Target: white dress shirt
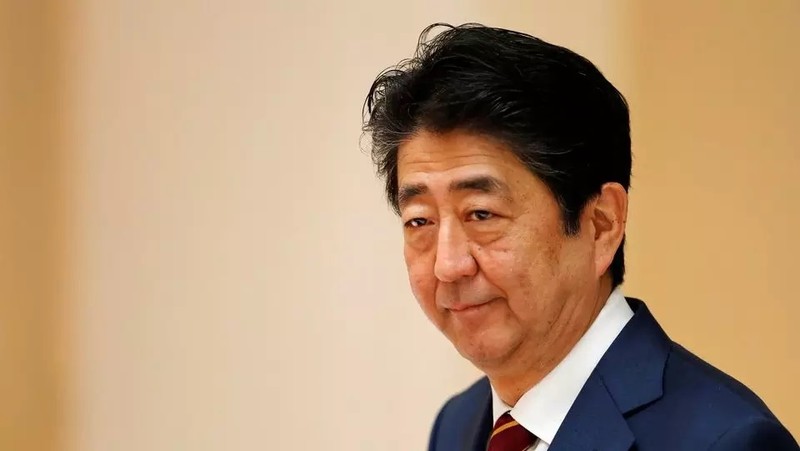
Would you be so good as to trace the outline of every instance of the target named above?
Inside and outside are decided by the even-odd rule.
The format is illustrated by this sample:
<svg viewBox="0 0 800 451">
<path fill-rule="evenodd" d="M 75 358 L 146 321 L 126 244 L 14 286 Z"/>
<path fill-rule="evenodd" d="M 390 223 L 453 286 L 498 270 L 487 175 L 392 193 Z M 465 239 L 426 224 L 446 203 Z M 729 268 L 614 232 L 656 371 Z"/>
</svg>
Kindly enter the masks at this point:
<svg viewBox="0 0 800 451">
<path fill-rule="evenodd" d="M 525 393 L 513 407 L 508 406 L 501 400 L 492 386 L 493 421 L 496 422 L 501 415 L 509 411 L 512 417 L 521 425 L 536 436 L 539 440 L 527 450 L 538 451 L 546 451 L 549 447 L 577 396 L 602 357 L 615 339 L 634 314 L 633 313 L 618 286 L 611 294 L 595 320 L 584 335 L 561 362 L 535 386 Z"/>
</svg>

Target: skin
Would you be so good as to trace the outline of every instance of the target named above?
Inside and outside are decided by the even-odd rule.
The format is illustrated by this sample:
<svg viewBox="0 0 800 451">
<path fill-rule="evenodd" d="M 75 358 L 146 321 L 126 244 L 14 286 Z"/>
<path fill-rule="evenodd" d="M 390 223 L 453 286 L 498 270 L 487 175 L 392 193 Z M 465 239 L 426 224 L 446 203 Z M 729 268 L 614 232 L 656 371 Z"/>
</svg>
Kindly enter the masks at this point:
<svg viewBox="0 0 800 451">
<path fill-rule="evenodd" d="M 599 194 L 588 202 L 580 217 L 580 230 L 576 235 L 566 236 L 559 206 L 547 186 L 525 167 L 507 147 L 493 139 L 458 130 L 442 134 L 420 131 L 400 146 L 398 153 L 398 181 L 401 217 L 404 227 L 404 256 L 413 293 L 428 318 L 452 342 L 457 351 L 485 373 L 504 402 L 512 406 L 559 363 L 591 325 L 613 289 L 608 268 L 624 235 L 628 199 L 626 190 L 617 183 L 604 184 Z"/>
</svg>

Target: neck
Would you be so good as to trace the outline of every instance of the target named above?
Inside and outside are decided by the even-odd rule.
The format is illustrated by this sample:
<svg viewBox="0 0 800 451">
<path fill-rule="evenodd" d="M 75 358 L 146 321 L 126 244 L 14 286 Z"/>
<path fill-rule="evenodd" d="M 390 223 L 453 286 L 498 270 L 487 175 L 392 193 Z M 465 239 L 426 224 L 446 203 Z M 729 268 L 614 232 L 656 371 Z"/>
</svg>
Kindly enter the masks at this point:
<svg viewBox="0 0 800 451">
<path fill-rule="evenodd" d="M 580 301 L 551 327 L 551 333 L 541 343 L 534 343 L 532 349 L 518 348 L 500 368 L 484 369 L 493 387 L 504 402 L 513 407 L 523 395 L 537 384 L 565 358 L 595 320 L 611 294 L 612 288 L 610 277 L 603 277 L 596 291 Z"/>
</svg>

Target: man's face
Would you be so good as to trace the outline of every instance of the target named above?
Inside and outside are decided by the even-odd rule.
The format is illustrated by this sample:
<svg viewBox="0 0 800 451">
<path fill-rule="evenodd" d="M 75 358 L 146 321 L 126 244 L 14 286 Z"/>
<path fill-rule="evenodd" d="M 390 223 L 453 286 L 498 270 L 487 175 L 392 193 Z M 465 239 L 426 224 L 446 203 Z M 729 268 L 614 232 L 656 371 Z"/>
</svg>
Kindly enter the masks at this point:
<svg viewBox="0 0 800 451">
<path fill-rule="evenodd" d="M 398 157 L 398 181 L 401 217 L 404 224 L 404 254 L 413 293 L 428 317 L 451 341 L 461 354 L 482 369 L 500 367 L 512 357 L 542 363 L 549 359 L 546 350 L 559 344 L 559 336 L 569 332 L 571 318 L 587 305 L 586 295 L 597 280 L 591 227 L 582 227 L 577 235 L 567 237 L 557 202 L 547 187 L 524 166 L 510 150 L 495 140 L 461 131 L 439 134 L 422 131 L 400 146 Z"/>
</svg>

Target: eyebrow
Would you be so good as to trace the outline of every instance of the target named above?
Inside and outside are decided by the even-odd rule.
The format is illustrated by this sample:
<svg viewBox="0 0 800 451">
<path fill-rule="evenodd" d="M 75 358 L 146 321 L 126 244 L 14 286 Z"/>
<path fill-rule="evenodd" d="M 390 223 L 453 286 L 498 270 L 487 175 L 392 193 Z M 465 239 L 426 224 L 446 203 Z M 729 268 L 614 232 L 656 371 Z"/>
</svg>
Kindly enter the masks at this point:
<svg viewBox="0 0 800 451">
<path fill-rule="evenodd" d="M 506 184 L 494 177 L 486 175 L 481 175 L 453 181 L 449 187 L 449 192 L 466 191 L 474 191 L 486 194 L 496 194 L 501 195 L 506 198 L 510 198 L 510 190 Z M 399 190 L 398 195 L 398 206 L 402 208 L 406 204 L 414 198 L 427 193 L 429 191 L 427 186 L 423 183 L 403 185 Z"/>
</svg>

